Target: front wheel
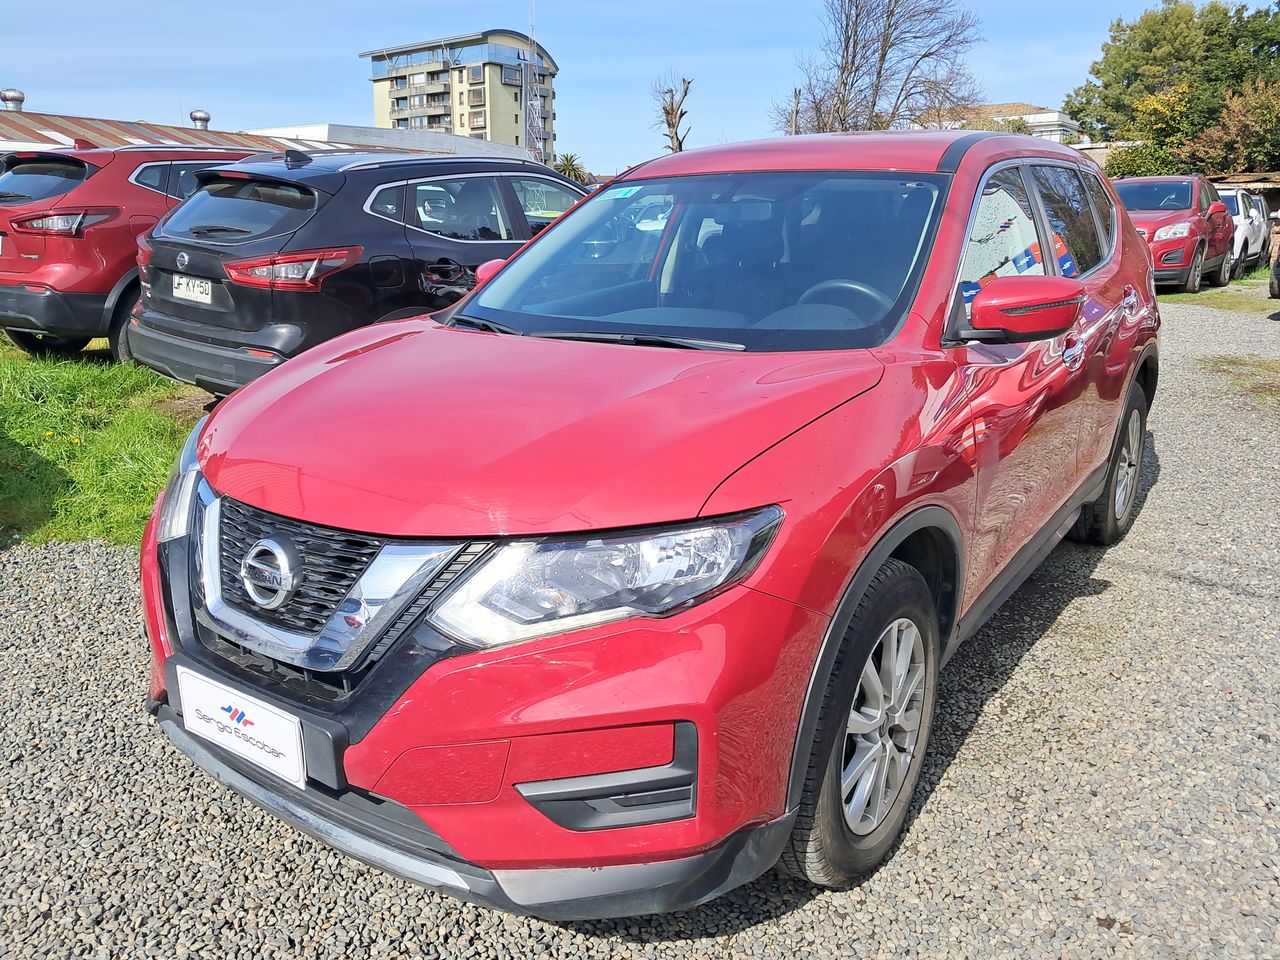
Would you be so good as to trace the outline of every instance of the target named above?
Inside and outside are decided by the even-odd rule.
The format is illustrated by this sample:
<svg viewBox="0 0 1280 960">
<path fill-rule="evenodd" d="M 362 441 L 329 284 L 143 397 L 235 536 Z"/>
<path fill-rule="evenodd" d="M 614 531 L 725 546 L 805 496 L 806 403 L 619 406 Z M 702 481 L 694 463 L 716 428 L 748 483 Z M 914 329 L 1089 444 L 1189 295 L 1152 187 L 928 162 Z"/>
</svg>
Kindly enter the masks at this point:
<svg viewBox="0 0 1280 960">
<path fill-rule="evenodd" d="M 1119 425 L 1119 433 L 1107 472 L 1104 489 L 1098 499 L 1084 506 L 1076 523 L 1070 532 L 1072 539 L 1103 546 L 1111 545 L 1124 537 L 1133 522 L 1145 447 L 1147 407 L 1146 397 L 1141 388 L 1134 384 Z"/>
<path fill-rule="evenodd" d="M 1234 262 L 1229 251 L 1224 254 L 1220 263 L 1209 276 L 1209 281 L 1212 286 L 1219 287 L 1223 287 L 1227 286 L 1231 279 L 1234 268 Z"/>
<path fill-rule="evenodd" d="M 64 338 L 27 331 L 9 330 L 5 333 L 13 343 L 28 354 L 41 357 L 67 357 L 77 354 L 90 342 L 90 338 Z"/>
<path fill-rule="evenodd" d="M 937 613 L 930 590 L 918 570 L 891 558 L 876 572 L 847 628 L 827 688 L 809 761 L 797 820 L 778 866 L 785 872 L 820 885 L 841 888 L 872 872 L 887 855 L 903 826 L 921 772 L 935 705 L 939 646 Z"/>
<path fill-rule="evenodd" d="M 1197 247 L 1194 252 L 1183 286 L 1183 291 L 1187 293 L 1195 293 L 1199 291 L 1203 274 L 1203 248 Z"/>
</svg>

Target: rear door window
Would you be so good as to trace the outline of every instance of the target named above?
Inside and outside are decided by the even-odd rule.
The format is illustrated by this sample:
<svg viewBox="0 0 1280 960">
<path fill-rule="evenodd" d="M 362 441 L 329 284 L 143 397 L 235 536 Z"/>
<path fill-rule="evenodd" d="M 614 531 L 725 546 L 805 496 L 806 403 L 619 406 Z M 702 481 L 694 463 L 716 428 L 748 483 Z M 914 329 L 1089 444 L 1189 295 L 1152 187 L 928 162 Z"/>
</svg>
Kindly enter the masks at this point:
<svg viewBox="0 0 1280 960">
<path fill-rule="evenodd" d="M 1083 178 L 1088 192 L 1093 202 L 1098 221 L 1102 229 L 1104 250 L 1110 250 L 1115 235 L 1116 209 L 1111 197 L 1099 179 L 1094 174 L 1085 174 Z"/>
<path fill-rule="evenodd" d="M 1043 276 L 1045 271 L 1032 205 L 1021 175 L 1016 168 L 1007 168 L 992 175 L 985 184 L 978 202 L 960 273 L 960 289 L 967 308 L 981 288 L 999 277 L 1027 275 Z"/>
<path fill-rule="evenodd" d="M 31 158 L 9 157 L 0 168 L 0 204 L 19 204 L 61 196 L 71 191 L 90 176 L 94 169 L 83 162 L 70 157 L 42 156 Z"/>
<path fill-rule="evenodd" d="M 541 178 L 511 177 L 510 182 L 529 227 L 530 235 L 535 235 L 564 213 L 580 199 L 580 195 L 555 182 Z"/>
<path fill-rule="evenodd" d="M 240 243 L 294 232 L 307 222 L 319 205 L 316 193 L 303 185 L 261 180 L 215 179 L 198 190 L 164 223 L 163 232 L 168 237 L 226 244 Z"/>
<path fill-rule="evenodd" d="M 166 190 L 168 195 L 179 201 L 186 200 L 199 188 L 199 183 L 195 176 L 195 172 L 233 162 L 229 160 L 218 160 L 216 161 L 175 161 L 170 166 L 170 174 Z"/>
<path fill-rule="evenodd" d="M 1086 273 L 1101 262 L 1103 255 L 1102 243 L 1089 201 L 1077 170 L 1068 167 L 1036 165 L 1031 168 L 1034 181 L 1043 203 L 1049 226 L 1053 235 L 1054 252 L 1063 276 L 1074 277 Z"/>
<path fill-rule="evenodd" d="M 410 226 L 448 239 L 466 241 L 510 241 L 516 237 L 497 184 L 492 177 L 478 176 L 426 181 L 410 184 L 407 222 Z"/>
</svg>

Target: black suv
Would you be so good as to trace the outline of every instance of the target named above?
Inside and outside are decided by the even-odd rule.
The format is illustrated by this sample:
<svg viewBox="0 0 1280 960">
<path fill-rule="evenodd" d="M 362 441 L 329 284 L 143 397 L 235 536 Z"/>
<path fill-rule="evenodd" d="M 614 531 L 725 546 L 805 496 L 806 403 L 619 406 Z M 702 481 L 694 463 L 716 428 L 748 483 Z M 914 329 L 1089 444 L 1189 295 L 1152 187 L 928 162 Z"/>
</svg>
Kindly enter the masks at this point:
<svg viewBox="0 0 1280 960">
<path fill-rule="evenodd" d="M 514 159 L 442 157 L 379 152 L 335 151 L 264 154 L 199 174 L 200 188 L 139 243 L 143 296 L 129 329 L 129 344 L 136 360 L 166 375 L 223 396 L 309 347 L 355 327 L 444 308 L 474 286 L 474 269 L 483 262 L 506 257 L 580 198 L 586 189 L 540 164 Z"/>
</svg>

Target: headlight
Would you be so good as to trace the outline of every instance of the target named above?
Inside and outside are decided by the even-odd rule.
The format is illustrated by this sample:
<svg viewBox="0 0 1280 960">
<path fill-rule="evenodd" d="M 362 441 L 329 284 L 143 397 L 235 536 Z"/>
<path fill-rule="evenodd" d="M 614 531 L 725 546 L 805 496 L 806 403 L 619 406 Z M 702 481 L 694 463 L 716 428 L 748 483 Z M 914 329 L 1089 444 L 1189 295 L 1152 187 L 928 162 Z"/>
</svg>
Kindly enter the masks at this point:
<svg viewBox="0 0 1280 960">
<path fill-rule="evenodd" d="M 751 514 L 685 524 L 624 536 L 526 540 L 507 543 L 494 551 L 444 599 L 429 619 L 438 629 L 469 645 L 491 647 L 637 616 L 659 616 L 708 596 L 752 571 L 775 534 L 784 514 L 772 505 Z"/>
<path fill-rule="evenodd" d="M 188 534 L 195 491 L 200 478 L 196 453 L 197 440 L 207 418 L 200 420 L 187 438 L 181 451 L 173 474 L 164 493 L 157 525 L 157 538 L 161 542 L 177 539 Z"/>
<path fill-rule="evenodd" d="M 1188 236 L 1192 225 L 1186 221 L 1169 225 L 1160 228 L 1154 233 L 1153 241 L 1182 238 Z"/>
</svg>

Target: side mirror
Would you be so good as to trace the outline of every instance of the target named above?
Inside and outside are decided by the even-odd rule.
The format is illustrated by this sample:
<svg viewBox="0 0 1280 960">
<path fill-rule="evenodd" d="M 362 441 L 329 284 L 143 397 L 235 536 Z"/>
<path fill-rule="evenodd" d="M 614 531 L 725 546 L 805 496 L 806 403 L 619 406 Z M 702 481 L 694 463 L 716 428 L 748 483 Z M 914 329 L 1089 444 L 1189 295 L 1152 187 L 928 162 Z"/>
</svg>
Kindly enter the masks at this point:
<svg viewBox="0 0 1280 960">
<path fill-rule="evenodd" d="M 506 261 L 502 259 L 495 259 L 485 262 L 478 266 L 475 271 L 475 286 L 478 287 L 483 285 L 489 280 L 505 265 Z"/>
<path fill-rule="evenodd" d="M 1276 210 L 1269 213 L 1268 218 L 1271 222 L 1280 221 L 1280 210 Z"/>
<path fill-rule="evenodd" d="M 1228 212 L 1225 203 L 1221 201 L 1214 201 L 1209 207 L 1207 213 L 1211 216 L 1222 214 L 1226 214 Z"/>
<path fill-rule="evenodd" d="M 997 343 L 1019 343 L 1046 339 L 1065 333 L 1078 321 L 1086 295 L 1084 285 L 1076 279 L 1054 276 L 1010 276 L 996 279 L 981 289 L 971 303 L 970 328 L 959 331 L 961 339 Z"/>
</svg>

